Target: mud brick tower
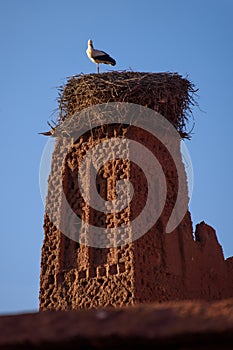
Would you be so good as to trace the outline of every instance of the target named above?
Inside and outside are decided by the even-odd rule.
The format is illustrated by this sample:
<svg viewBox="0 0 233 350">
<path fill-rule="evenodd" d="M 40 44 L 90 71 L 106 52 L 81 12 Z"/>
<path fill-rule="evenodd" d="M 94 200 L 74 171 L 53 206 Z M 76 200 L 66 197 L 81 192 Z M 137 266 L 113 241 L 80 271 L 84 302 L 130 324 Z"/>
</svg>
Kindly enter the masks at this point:
<svg viewBox="0 0 233 350">
<path fill-rule="evenodd" d="M 213 229 L 204 223 L 198 224 L 194 238 L 190 213 L 187 211 L 179 225 L 170 234 L 164 233 L 176 201 L 179 183 L 176 166 L 161 142 L 144 130 L 131 125 L 127 125 L 114 121 L 88 131 L 79 138 L 74 138 L 72 146 L 67 150 L 65 144 L 66 132 L 56 138 L 49 179 L 44 222 L 44 240 L 42 250 L 40 292 L 40 310 L 61 310 L 107 306 L 121 306 L 144 302 L 199 298 L 216 299 L 230 295 L 233 283 L 227 276 L 232 267 L 232 262 L 224 260 L 223 254 Z M 185 127 L 188 115 L 193 104 L 193 85 L 178 74 L 161 73 L 111 72 L 101 74 L 81 75 L 70 78 L 65 86 L 61 88 L 59 101 L 60 105 L 60 114 L 57 121 L 58 129 L 75 114 L 95 105 L 125 102 L 144 106 L 161 114 L 174 126 L 182 138 L 188 137 Z M 143 172 L 135 162 L 129 162 L 130 150 L 126 143 L 124 147 L 124 158 L 118 156 L 122 146 L 129 139 L 142 143 L 158 160 L 166 179 L 167 193 L 161 214 L 152 227 L 136 240 L 130 240 L 134 233 L 129 225 L 123 236 L 116 238 L 115 246 L 105 245 L 100 236 L 95 245 L 88 244 L 86 233 L 86 224 L 109 229 L 125 225 L 137 218 L 145 205 L 148 194 L 147 182 Z M 101 149 L 93 153 L 97 164 L 103 157 L 113 154 L 97 173 L 95 184 L 98 193 L 104 201 L 112 202 L 116 196 L 116 183 L 120 180 L 129 180 L 134 188 L 133 197 L 125 208 L 117 212 L 101 212 L 88 205 L 79 186 L 78 179 L 78 172 L 84 156 L 100 144 L 102 140 Z M 87 192 L 87 196 L 92 197 L 90 182 L 90 165 L 86 164 L 82 169 L 83 175 L 83 185 Z M 176 144 L 176 156 L 183 170 L 183 190 L 185 194 L 184 200 L 188 200 L 188 189 L 179 144 Z M 113 148 L 110 141 L 113 137 L 122 140 L 118 145 L 117 140 Z M 120 191 L 119 196 L 126 200 L 127 192 Z M 111 243 L 114 239 L 111 232 L 107 238 Z M 81 218 L 81 224 L 76 222 L 74 216 Z M 160 185 L 154 195 L 159 197 Z M 70 210 L 64 204 L 65 200 L 69 204 Z M 139 160 L 143 162 L 138 153 Z"/>
</svg>

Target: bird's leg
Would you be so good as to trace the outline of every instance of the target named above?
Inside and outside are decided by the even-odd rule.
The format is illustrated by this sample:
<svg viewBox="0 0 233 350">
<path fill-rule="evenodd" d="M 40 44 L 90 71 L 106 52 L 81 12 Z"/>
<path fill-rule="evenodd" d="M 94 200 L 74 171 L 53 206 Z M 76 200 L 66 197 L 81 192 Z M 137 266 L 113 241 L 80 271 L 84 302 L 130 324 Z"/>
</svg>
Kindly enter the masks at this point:
<svg viewBox="0 0 233 350">
<path fill-rule="evenodd" d="M 99 73 L 99 62 L 97 65 L 97 73 Z"/>
</svg>

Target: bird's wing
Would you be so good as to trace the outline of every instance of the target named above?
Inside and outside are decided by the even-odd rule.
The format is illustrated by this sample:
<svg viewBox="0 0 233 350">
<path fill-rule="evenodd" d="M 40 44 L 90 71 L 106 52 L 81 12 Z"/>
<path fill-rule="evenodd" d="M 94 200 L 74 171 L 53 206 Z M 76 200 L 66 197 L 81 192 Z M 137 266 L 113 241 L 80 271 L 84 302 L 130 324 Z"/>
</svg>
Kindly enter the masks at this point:
<svg viewBox="0 0 233 350">
<path fill-rule="evenodd" d="M 108 54 L 106 52 L 94 49 L 93 50 L 92 54 L 93 58 L 107 55 L 108 57 Z"/>
<path fill-rule="evenodd" d="M 107 54 L 103 54 L 105 55 L 97 56 L 96 56 L 93 58 L 96 63 L 102 63 L 114 65 L 116 64 L 116 61 L 111 57 Z"/>
</svg>

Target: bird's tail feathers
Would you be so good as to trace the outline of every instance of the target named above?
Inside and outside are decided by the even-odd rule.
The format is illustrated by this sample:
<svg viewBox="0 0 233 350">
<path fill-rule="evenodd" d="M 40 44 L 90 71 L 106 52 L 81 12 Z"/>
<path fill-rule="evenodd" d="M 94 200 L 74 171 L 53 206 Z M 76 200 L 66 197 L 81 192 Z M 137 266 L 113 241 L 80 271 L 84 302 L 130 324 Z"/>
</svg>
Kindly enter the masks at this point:
<svg viewBox="0 0 233 350">
<path fill-rule="evenodd" d="M 115 60 L 111 58 L 111 60 L 110 64 L 113 66 L 115 66 L 116 65 L 116 61 Z"/>
</svg>

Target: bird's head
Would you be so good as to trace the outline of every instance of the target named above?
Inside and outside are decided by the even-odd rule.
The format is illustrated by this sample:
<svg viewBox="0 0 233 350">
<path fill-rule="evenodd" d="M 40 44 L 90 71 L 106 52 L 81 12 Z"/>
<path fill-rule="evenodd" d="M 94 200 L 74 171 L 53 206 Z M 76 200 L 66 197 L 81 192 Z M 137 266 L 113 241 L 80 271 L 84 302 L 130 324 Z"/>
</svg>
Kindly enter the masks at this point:
<svg viewBox="0 0 233 350">
<path fill-rule="evenodd" d="M 88 42 L 88 46 L 91 46 L 92 48 L 93 44 L 93 43 L 91 39 L 89 39 Z"/>
</svg>

